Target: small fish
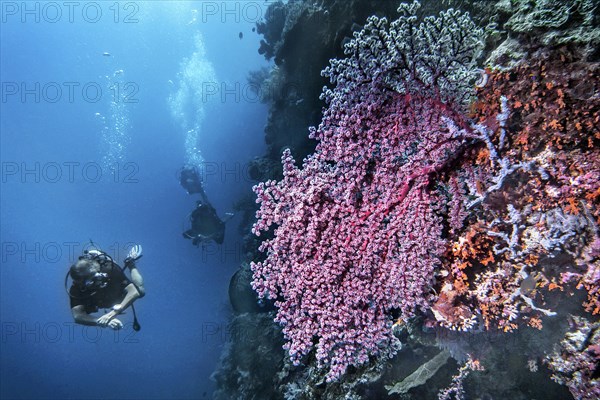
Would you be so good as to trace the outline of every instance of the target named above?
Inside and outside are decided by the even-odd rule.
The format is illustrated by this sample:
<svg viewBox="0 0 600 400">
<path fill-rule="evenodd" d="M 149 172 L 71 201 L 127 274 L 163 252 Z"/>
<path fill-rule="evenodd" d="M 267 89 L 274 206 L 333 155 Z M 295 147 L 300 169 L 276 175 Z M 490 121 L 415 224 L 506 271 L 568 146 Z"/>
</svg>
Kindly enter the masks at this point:
<svg viewBox="0 0 600 400">
<path fill-rule="evenodd" d="M 243 39 L 243 33 L 241 32 L 240 31 L 238 37 L 239 35 L 239 39 Z"/>
<path fill-rule="evenodd" d="M 108 52 L 103 52 L 103 56 L 109 57 L 112 55 Z"/>
</svg>

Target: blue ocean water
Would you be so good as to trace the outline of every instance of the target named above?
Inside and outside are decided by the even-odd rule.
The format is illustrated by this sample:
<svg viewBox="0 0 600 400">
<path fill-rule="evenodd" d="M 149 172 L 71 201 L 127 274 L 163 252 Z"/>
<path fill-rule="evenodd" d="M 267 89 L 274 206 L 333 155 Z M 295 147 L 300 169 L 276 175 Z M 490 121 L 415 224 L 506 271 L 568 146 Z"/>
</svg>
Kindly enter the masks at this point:
<svg viewBox="0 0 600 400">
<path fill-rule="evenodd" d="M 227 287 L 242 258 L 238 215 L 228 222 L 224 245 L 197 248 L 181 236 L 198 196 L 188 195 L 179 185 L 177 174 L 184 162 L 201 163 L 207 195 L 221 216 L 252 187 L 245 165 L 250 159 L 263 153 L 266 106 L 259 102 L 246 83 L 247 73 L 267 64 L 257 52 L 259 37 L 252 29 L 267 4 L 262 2 L 155 1 L 141 2 L 3 2 L 0 38 L 2 97 L 0 118 L 2 179 L 1 191 L 0 348 L 0 397 L 4 399 L 117 399 L 210 398 L 214 386 L 210 378 L 227 338 L 226 320 L 230 312 Z M 72 319 L 64 280 L 68 268 L 91 240 L 121 263 L 131 243 L 142 244 L 145 256 L 137 263 L 145 281 L 146 296 L 135 303 L 142 331 L 133 332 L 131 311 L 122 316 L 126 327 L 121 331 L 76 325 Z"/>
</svg>

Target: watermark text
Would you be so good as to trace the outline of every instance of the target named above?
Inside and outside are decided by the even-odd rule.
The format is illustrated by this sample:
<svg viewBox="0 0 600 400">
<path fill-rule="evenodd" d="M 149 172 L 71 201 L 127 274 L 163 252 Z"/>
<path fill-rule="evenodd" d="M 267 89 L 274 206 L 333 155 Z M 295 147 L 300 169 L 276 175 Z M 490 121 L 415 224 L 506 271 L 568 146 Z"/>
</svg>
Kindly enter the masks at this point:
<svg viewBox="0 0 600 400">
<path fill-rule="evenodd" d="M 32 184 L 47 183 L 53 184 L 62 183 L 77 183 L 82 182 L 89 183 L 108 182 L 115 183 L 132 184 L 140 182 L 137 176 L 140 167 L 134 162 L 117 163 L 108 166 L 95 162 L 86 162 L 84 163 L 76 161 L 54 162 L 27 162 L 3 161 L 0 166 L 1 183 L 11 183 Z"/>
<path fill-rule="evenodd" d="M 94 24 L 103 21 L 130 24 L 139 22 L 139 14 L 140 8 L 138 3 L 130 1 L 125 2 L 109 1 L 42 1 L 1 1 L 1 23 L 46 23 L 50 24 L 63 23 L 87 23 Z"/>
</svg>

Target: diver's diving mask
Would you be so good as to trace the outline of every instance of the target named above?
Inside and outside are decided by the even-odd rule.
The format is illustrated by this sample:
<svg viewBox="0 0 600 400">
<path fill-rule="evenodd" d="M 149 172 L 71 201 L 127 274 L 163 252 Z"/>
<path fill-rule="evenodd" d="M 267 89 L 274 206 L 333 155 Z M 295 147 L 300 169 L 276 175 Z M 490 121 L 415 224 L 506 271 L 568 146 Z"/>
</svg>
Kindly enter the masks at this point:
<svg viewBox="0 0 600 400">
<path fill-rule="evenodd" d="M 105 288 L 108 284 L 109 279 L 108 278 L 108 273 L 96 272 L 94 275 L 87 279 L 83 281 L 83 286 L 87 289 L 100 289 Z"/>
</svg>

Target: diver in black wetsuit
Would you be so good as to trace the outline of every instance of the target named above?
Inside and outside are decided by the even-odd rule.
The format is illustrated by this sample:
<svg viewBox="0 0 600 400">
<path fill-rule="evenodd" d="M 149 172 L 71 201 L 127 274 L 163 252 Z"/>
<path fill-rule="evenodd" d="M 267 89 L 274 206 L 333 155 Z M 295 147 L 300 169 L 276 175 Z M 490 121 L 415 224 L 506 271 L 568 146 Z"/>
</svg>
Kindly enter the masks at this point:
<svg viewBox="0 0 600 400">
<path fill-rule="evenodd" d="M 227 212 L 225 220 L 221 220 L 218 216 L 213 206 L 206 202 L 198 201 L 196 209 L 190 214 L 191 228 L 183 233 L 184 238 L 191 239 L 194 245 L 198 246 L 211 240 L 218 244 L 222 244 L 224 239 L 225 227 L 225 222 L 233 216 L 233 214 Z"/>
<path fill-rule="evenodd" d="M 134 262 L 142 257 L 142 246 L 136 245 L 131 248 L 127 257 L 124 261 L 125 268 L 119 267 L 108 254 L 96 249 L 84 252 L 77 262 L 71 266 L 65 280 L 65 287 L 69 295 L 72 315 L 76 323 L 86 325 L 109 327 L 116 330 L 123 328 L 123 323 L 116 317 L 129 307 L 133 310 L 134 318 L 134 330 L 140 330 L 133 303 L 145 295 L 143 279 Z M 111 310 L 100 317 L 92 315 L 100 309 Z M 131 279 L 126 276 L 124 272 L 126 268 L 130 270 Z M 67 290 L 68 278 L 72 278 L 72 286 Z"/>
<path fill-rule="evenodd" d="M 203 188 L 202 183 L 202 179 L 198 170 L 195 166 L 185 165 L 187 166 L 182 167 L 179 174 L 179 178 L 181 186 L 186 190 L 188 194 L 195 194 L 197 193 L 201 195 L 203 201 L 207 202 L 206 195 Z"/>
<path fill-rule="evenodd" d="M 194 166 L 185 166 L 181 169 L 180 176 L 180 183 L 186 190 L 190 194 L 200 194 L 201 200 L 197 201 L 196 207 L 190 215 L 191 228 L 187 230 L 183 233 L 184 238 L 191 239 L 193 244 L 197 246 L 213 241 L 218 244 L 222 244 L 224 239 L 225 223 L 234 215 L 231 213 L 226 213 L 225 219 L 221 220 L 217 214 L 215 209 L 210 203 L 203 188 L 201 178 L 197 168 Z"/>
</svg>

